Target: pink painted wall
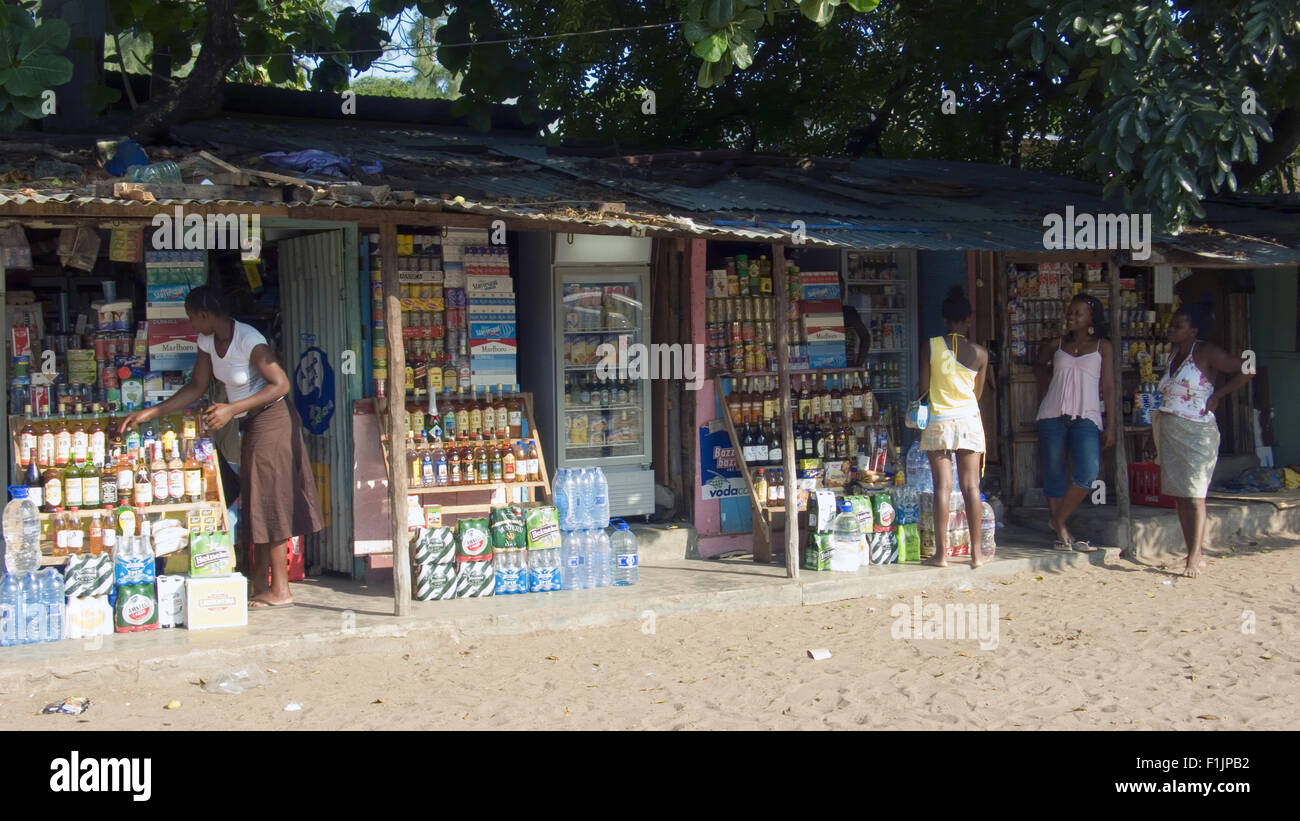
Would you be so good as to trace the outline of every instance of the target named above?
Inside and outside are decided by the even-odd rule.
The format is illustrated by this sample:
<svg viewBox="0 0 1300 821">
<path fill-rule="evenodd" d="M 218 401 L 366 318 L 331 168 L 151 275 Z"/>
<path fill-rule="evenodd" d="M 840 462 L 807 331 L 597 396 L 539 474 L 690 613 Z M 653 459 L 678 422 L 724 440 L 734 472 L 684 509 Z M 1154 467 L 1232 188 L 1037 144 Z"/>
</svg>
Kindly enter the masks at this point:
<svg viewBox="0 0 1300 821">
<path fill-rule="evenodd" d="M 693 488 L 695 516 L 694 524 L 697 533 L 699 554 L 705 558 L 736 550 L 751 550 L 753 539 L 751 533 L 721 533 L 720 501 L 702 501 L 698 485 Z M 689 260 L 691 283 L 691 302 L 689 306 L 694 343 L 707 344 L 705 293 L 706 295 L 706 240 L 692 239 L 690 243 Z M 716 394 L 712 380 L 706 380 L 696 396 L 695 431 L 715 418 Z M 698 432 L 692 439 L 691 453 L 698 473 Z"/>
</svg>

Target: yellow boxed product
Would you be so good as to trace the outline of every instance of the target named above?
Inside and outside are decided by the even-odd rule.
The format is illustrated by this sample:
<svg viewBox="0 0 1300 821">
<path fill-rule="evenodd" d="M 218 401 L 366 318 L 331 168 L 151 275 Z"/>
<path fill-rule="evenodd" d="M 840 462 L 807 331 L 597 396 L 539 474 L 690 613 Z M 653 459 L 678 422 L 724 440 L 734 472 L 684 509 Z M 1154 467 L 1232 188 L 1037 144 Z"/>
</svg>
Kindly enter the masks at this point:
<svg viewBox="0 0 1300 821">
<path fill-rule="evenodd" d="M 246 626 L 248 605 L 247 596 L 247 580 L 240 574 L 236 573 L 226 577 L 188 578 L 185 583 L 185 601 L 186 627 L 191 630 L 227 627 Z"/>
</svg>

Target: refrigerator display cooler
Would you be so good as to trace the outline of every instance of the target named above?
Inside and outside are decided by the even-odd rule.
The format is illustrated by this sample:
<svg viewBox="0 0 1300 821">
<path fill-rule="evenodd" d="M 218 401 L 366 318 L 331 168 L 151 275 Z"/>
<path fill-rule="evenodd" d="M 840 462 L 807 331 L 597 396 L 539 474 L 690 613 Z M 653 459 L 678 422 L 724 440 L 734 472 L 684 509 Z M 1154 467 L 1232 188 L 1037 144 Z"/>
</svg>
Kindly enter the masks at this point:
<svg viewBox="0 0 1300 821">
<path fill-rule="evenodd" d="M 562 251 L 551 234 L 521 235 L 519 292 L 521 311 L 533 306 L 532 321 L 520 324 L 520 372 L 525 384 L 531 386 L 547 461 L 555 468 L 601 467 L 609 484 L 611 516 L 648 515 L 654 512 L 654 480 L 651 445 L 651 394 L 648 381 L 634 377 L 627 367 L 634 357 L 648 356 L 649 315 L 649 243 L 610 249 L 608 238 L 596 246 L 570 245 L 561 238 Z"/>
</svg>

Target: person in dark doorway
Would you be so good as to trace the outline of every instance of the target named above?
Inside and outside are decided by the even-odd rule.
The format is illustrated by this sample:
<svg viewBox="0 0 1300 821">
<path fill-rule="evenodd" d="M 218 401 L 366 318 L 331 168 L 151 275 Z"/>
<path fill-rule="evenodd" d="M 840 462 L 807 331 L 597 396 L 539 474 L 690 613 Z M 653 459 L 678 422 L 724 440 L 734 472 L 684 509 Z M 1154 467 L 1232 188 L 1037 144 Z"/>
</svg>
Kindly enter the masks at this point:
<svg viewBox="0 0 1300 821">
<path fill-rule="evenodd" d="M 929 423 L 922 432 L 920 446 L 930 459 L 934 488 L 935 555 L 927 562 L 940 567 L 947 565 L 949 497 L 956 479 L 963 495 L 971 542 L 971 566 L 980 567 L 985 561 L 981 551 L 981 503 L 979 486 L 983 456 L 986 450 L 983 425 L 978 403 L 989 370 L 987 349 L 967 341 L 973 310 L 961 287 L 953 287 L 942 305 L 942 314 L 948 335 L 931 338 L 929 356 L 920 363 L 919 395 L 929 395 Z M 958 477 L 952 477 L 950 457 L 955 451 Z"/>
<path fill-rule="evenodd" d="M 1111 367 L 1113 352 L 1104 308 L 1095 297 L 1080 293 L 1070 301 L 1066 316 L 1066 335 L 1041 346 L 1035 370 L 1042 399 L 1037 416 L 1044 487 L 1050 510 L 1049 524 L 1056 536 L 1055 550 L 1090 552 L 1096 550 L 1086 541 L 1073 539 L 1067 521 L 1090 492 L 1100 470 L 1101 449 L 1114 446 L 1119 421 Z M 1067 482 L 1067 457 L 1072 466 Z M 1051 370 L 1050 385 L 1047 372 Z"/>
<path fill-rule="evenodd" d="M 1188 554 L 1183 576 L 1196 577 L 1205 566 L 1202 549 L 1206 518 L 1206 496 L 1218 457 L 1220 438 L 1215 412 L 1221 399 L 1244 386 L 1254 375 L 1244 371 L 1245 360 L 1198 338 L 1213 327 L 1213 307 L 1209 300 L 1182 305 L 1174 315 L 1167 335 L 1174 348 L 1173 356 L 1159 384 L 1160 404 L 1153 418 L 1153 429 L 1161 471 L 1162 491 L 1176 499 L 1178 516 Z M 1214 389 L 1219 374 L 1232 375 L 1220 389 Z"/>
<path fill-rule="evenodd" d="M 232 319 L 218 288 L 202 285 L 190 292 L 184 305 L 191 324 L 198 333 L 199 351 L 191 381 L 165 402 L 130 414 L 122 423 L 123 432 L 140 423 L 183 410 L 205 395 L 213 375 L 224 384 L 229 402 L 208 406 L 203 419 L 210 429 L 217 430 L 238 418 L 242 435 L 239 471 L 240 493 L 240 527 L 254 545 L 250 607 L 284 606 L 293 603 L 288 584 L 287 548 L 289 539 L 317 532 L 324 528 L 319 499 L 297 414 L 285 399 L 291 382 L 261 333 L 251 326 Z"/>
<path fill-rule="evenodd" d="M 846 333 L 854 333 L 858 338 L 858 342 L 855 360 L 850 366 L 856 368 L 863 368 L 866 364 L 871 345 L 871 339 L 870 334 L 859 313 L 854 307 L 844 304 L 843 313 Z"/>
</svg>

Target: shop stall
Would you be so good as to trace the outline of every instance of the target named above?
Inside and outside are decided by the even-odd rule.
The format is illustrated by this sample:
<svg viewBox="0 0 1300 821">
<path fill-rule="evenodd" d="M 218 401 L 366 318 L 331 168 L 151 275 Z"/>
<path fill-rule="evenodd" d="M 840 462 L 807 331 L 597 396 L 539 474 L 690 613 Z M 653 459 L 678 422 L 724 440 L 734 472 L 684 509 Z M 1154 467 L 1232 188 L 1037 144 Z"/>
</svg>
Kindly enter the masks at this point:
<svg viewBox="0 0 1300 821">
<path fill-rule="evenodd" d="M 754 560 L 771 561 L 785 551 L 772 538 L 785 529 L 785 468 L 778 324 L 787 340 L 789 413 L 794 468 L 788 484 L 795 489 L 797 510 L 805 510 L 809 495 L 820 488 L 840 492 L 884 488 L 901 472 L 902 416 L 915 384 L 915 255 L 908 252 L 862 252 L 839 249 L 780 249 L 790 260 L 784 268 L 784 312 L 780 308 L 772 266 L 777 254 L 762 246 L 712 242 L 703 282 L 707 361 L 717 400 L 712 418 L 701 427 L 701 494 L 705 504 L 716 500 L 731 531 L 751 531 Z"/>
<path fill-rule="evenodd" d="M 10 481 L 33 503 L 39 525 L 39 566 L 57 574 L 57 585 L 67 598 L 68 636 L 183 625 L 186 601 L 203 627 L 241 623 L 246 605 L 245 585 L 217 612 L 208 593 L 214 579 L 232 578 L 238 549 L 218 468 L 217 433 L 204 429 L 202 406 L 150 421 L 123 434 L 122 422 L 130 412 L 163 402 L 186 382 L 197 355 L 197 337 L 183 310 L 186 294 L 199 285 L 226 281 L 244 266 L 238 243 L 230 250 L 177 250 L 142 222 L 68 221 L 13 223 L 4 229 L 6 361 L 12 363 L 7 388 Z M 62 638 L 46 631 L 41 640 Z"/>
</svg>

